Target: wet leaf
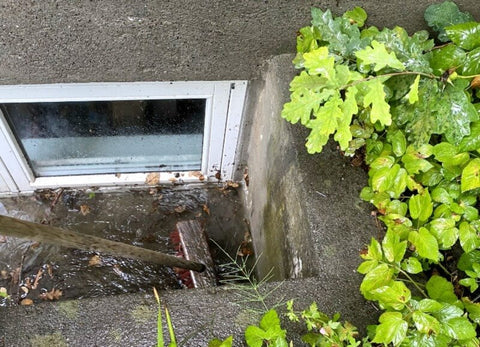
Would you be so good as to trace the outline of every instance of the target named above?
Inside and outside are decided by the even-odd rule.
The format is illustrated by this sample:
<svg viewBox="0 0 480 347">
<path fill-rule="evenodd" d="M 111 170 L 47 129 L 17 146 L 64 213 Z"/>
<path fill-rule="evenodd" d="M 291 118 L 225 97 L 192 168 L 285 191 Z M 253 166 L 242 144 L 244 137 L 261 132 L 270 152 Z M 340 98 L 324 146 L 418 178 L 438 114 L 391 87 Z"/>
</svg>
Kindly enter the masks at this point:
<svg viewBox="0 0 480 347">
<path fill-rule="evenodd" d="M 94 255 L 89 259 L 88 266 L 101 266 L 103 263 L 101 257 L 98 255 Z"/>
<path fill-rule="evenodd" d="M 156 185 L 159 183 L 160 179 L 160 175 L 161 174 L 152 172 L 153 173 L 149 173 L 146 178 L 145 183 L 149 185 Z"/>
<path fill-rule="evenodd" d="M 437 275 L 433 275 L 426 284 L 426 288 L 427 292 L 431 299 L 451 304 L 455 303 L 457 300 L 454 290 L 453 284 L 442 277 Z"/>
<path fill-rule="evenodd" d="M 80 213 L 84 216 L 85 216 L 90 213 L 90 207 L 87 205 L 86 204 L 82 204 L 80 207 Z"/>
<path fill-rule="evenodd" d="M 466 22 L 450 26 L 445 28 L 446 33 L 449 38 L 458 46 L 462 48 L 467 50 L 471 50 L 480 46 L 480 23 L 474 22 Z"/>
<path fill-rule="evenodd" d="M 373 71 L 377 72 L 388 66 L 389 67 L 402 71 L 406 68 L 397 58 L 394 52 L 388 52 L 384 44 L 374 40 L 371 43 L 371 47 L 367 46 L 366 48 L 355 53 L 356 57 L 364 64 L 369 65 L 374 65 Z"/>
<path fill-rule="evenodd" d="M 475 189 L 480 187 L 480 158 L 475 158 L 469 162 L 467 166 L 463 169 L 462 173 L 461 182 L 461 191 L 463 192 Z"/>
<path fill-rule="evenodd" d="M 363 8 L 357 6 L 353 9 L 344 13 L 343 17 L 348 19 L 349 20 L 351 24 L 356 24 L 359 26 L 357 27 L 362 27 L 364 24 L 367 18 L 367 14 Z"/>
<path fill-rule="evenodd" d="M 379 343 L 383 343 L 386 345 L 392 342 L 394 346 L 398 346 L 405 339 L 408 327 L 408 323 L 402 318 L 402 314 L 398 312 L 385 312 L 380 316 L 379 321 L 380 323 L 377 327 L 375 335 L 373 342 Z"/>
<path fill-rule="evenodd" d="M 449 40 L 445 32 L 445 27 L 450 26 L 456 24 L 467 22 L 473 20 L 473 18 L 470 13 L 461 12 L 458 7 L 454 2 L 450 1 L 443 1 L 445 2 L 430 5 L 425 12 L 424 17 L 428 25 L 438 32 L 438 37 L 440 41 L 445 42 Z"/>
<path fill-rule="evenodd" d="M 40 268 L 37 273 L 35 277 L 35 279 L 33 285 L 32 284 L 31 289 L 36 289 L 42 277 L 44 272 L 42 268 Z"/>
<path fill-rule="evenodd" d="M 425 228 L 421 227 L 418 232 L 416 231 L 412 231 L 409 233 L 408 240 L 414 245 L 416 250 L 420 256 L 424 258 L 429 259 L 435 262 L 438 262 L 440 256 L 439 251 L 438 243 L 435 237 Z"/>
<path fill-rule="evenodd" d="M 453 44 L 449 44 L 445 46 L 434 50 L 429 54 L 430 66 L 435 74 L 440 76 L 446 71 L 452 68 L 458 67 L 463 65 L 465 60 L 466 54 L 464 50 Z"/>
<path fill-rule="evenodd" d="M 39 297 L 40 299 L 45 300 L 51 301 L 58 300 L 62 295 L 63 294 L 61 290 L 53 288 L 51 291 L 40 294 Z"/>
<path fill-rule="evenodd" d="M 33 305 L 33 300 L 29 299 L 30 298 L 26 298 L 20 301 L 20 305 L 24 306 L 28 306 Z"/>
<path fill-rule="evenodd" d="M 480 74 L 480 47 L 468 52 L 462 63 L 462 67 L 461 71 L 462 75 L 466 75 L 468 76 Z"/>
<path fill-rule="evenodd" d="M 180 214 L 181 213 L 185 212 L 186 210 L 186 206 L 182 205 L 175 207 L 174 210 L 175 212 Z"/>
<path fill-rule="evenodd" d="M 209 207 L 205 204 L 203 204 L 203 211 L 208 215 L 210 215 L 210 211 Z"/>
<path fill-rule="evenodd" d="M 9 275 L 7 271 L 8 270 L 1 270 L 0 273 L 0 278 L 3 279 L 7 279 Z"/>
</svg>

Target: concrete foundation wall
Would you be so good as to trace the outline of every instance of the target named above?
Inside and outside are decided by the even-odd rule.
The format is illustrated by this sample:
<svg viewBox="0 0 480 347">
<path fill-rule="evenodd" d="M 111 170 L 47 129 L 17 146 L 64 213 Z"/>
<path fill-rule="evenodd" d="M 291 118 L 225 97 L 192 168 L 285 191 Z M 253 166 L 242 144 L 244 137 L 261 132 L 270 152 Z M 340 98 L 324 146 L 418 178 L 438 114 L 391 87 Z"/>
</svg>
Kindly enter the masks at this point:
<svg viewBox="0 0 480 347">
<path fill-rule="evenodd" d="M 428 5 L 438 1 L 426 0 L 384 1 L 370 0 L 365 1 L 341 0 L 242 0 L 181 0 L 177 1 L 139 0 L 117 0 L 95 1 L 80 0 L 60 1 L 56 0 L 34 1 L 2 0 L 0 4 L 0 84 L 11 84 L 74 82 L 195 80 L 212 80 L 251 79 L 259 76 L 260 67 L 268 57 L 281 54 L 294 52 L 296 32 L 299 28 L 310 23 L 310 7 L 330 8 L 337 15 L 358 5 L 364 6 L 369 15 L 369 23 L 382 27 L 396 25 L 407 27 L 411 31 L 424 28 L 423 12 Z M 478 0 L 457 0 L 461 8 L 478 15 Z"/>
</svg>

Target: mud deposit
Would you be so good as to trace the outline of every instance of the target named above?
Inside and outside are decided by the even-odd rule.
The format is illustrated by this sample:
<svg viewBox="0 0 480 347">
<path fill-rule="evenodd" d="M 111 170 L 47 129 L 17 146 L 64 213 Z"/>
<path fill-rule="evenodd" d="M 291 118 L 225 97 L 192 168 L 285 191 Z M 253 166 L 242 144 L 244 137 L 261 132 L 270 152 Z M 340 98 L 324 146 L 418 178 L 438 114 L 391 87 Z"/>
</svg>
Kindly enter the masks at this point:
<svg viewBox="0 0 480 347">
<path fill-rule="evenodd" d="M 170 254 L 176 254 L 170 237 L 178 220 L 196 219 L 205 225 L 208 236 L 230 252 L 235 253 L 248 232 L 248 226 L 245 222 L 237 190 L 233 188 L 214 185 L 200 188 L 177 187 L 169 188 L 153 188 L 145 190 L 131 190 L 127 192 L 102 192 L 87 190 L 61 190 L 40 192 L 32 196 L 0 199 L 0 213 L 21 219 L 64 228 Z M 0 287 L 6 288 L 10 299 L 0 299 L 0 306 L 36 303 L 34 302 L 107 295 L 131 292 L 151 291 L 153 286 L 159 289 L 183 288 L 173 270 L 163 266 L 95 253 L 66 248 L 9 237 L 0 236 Z M 217 264 L 222 262 L 220 251 L 212 244 L 212 254 Z"/>
</svg>

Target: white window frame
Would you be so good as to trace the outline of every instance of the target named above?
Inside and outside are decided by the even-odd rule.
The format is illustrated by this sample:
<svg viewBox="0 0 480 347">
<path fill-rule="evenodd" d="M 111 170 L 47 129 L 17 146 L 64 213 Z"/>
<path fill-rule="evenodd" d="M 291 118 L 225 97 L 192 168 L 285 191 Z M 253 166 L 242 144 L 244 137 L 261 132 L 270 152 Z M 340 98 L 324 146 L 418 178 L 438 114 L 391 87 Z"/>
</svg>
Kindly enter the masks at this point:
<svg viewBox="0 0 480 347">
<path fill-rule="evenodd" d="M 235 158 L 247 86 L 247 81 L 185 81 L 181 82 L 124 82 L 49 84 L 25 85 L 0 85 L 0 103 L 19 103 L 81 101 L 149 100 L 206 98 L 205 119 L 201 171 L 158 172 L 158 184 L 217 181 L 220 173 L 221 180 L 232 180 L 234 171 Z M 0 182 L 4 188 L 8 186 L 11 192 L 26 192 L 42 188 L 135 185 L 144 185 L 149 173 L 78 175 L 70 176 L 35 177 L 3 114 L 0 111 Z"/>
</svg>

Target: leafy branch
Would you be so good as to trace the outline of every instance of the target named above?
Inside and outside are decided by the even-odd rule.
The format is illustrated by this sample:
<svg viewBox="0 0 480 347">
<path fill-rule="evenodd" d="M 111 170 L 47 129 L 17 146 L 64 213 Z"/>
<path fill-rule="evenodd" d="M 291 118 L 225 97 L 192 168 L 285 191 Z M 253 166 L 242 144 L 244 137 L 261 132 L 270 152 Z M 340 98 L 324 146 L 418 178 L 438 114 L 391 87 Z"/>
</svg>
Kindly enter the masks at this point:
<svg viewBox="0 0 480 347">
<path fill-rule="evenodd" d="M 480 25 L 470 14 L 461 12 L 452 1 L 430 5 L 425 12 L 426 22 L 437 34 L 438 47 L 425 30 L 410 35 L 401 27 L 381 29 L 365 26 L 367 15 L 364 10 L 358 7 L 336 18 L 329 10 L 312 9 L 312 25 L 301 29 L 297 41 L 297 54 L 293 62 L 300 72 L 290 83 L 291 100 L 284 105 L 281 116 L 292 123 L 299 123 L 311 130 L 305 145 L 309 153 L 320 153 L 332 136 L 345 155 L 363 154 L 368 170 L 368 184 L 360 194 L 362 199 L 371 203 L 377 208 L 380 220 L 385 224 L 386 232 L 382 242 L 373 239 L 361 256 L 363 260 L 357 270 L 365 276 L 359 289 L 365 298 L 376 302 L 384 310 L 377 325 L 370 330 L 372 343 L 408 346 L 479 346 L 476 329 L 480 323 L 480 303 L 476 302 L 480 296 L 480 221 L 479 217 L 480 169 Z M 452 249 L 461 249 L 463 253 L 452 262 Z M 422 298 L 413 296 L 411 290 L 421 294 Z"/>
</svg>

